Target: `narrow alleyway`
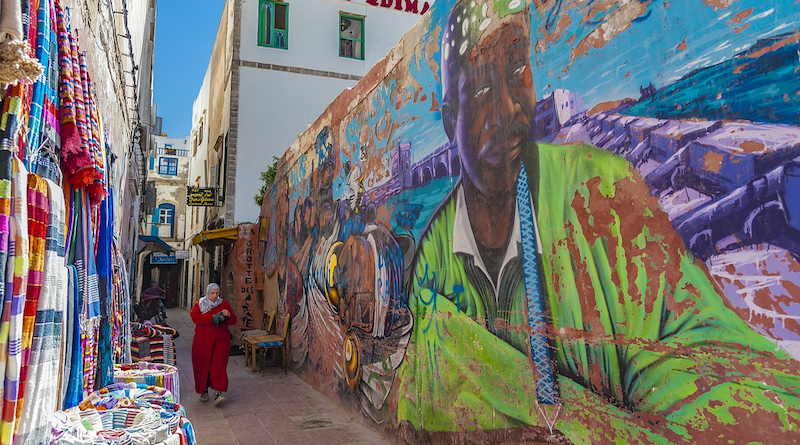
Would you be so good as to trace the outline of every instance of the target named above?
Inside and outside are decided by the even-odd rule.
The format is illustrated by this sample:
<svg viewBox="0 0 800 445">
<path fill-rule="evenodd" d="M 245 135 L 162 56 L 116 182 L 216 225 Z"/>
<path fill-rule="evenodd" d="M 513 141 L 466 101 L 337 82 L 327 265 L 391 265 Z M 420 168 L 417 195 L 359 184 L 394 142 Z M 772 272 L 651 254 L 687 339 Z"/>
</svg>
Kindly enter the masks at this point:
<svg viewBox="0 0 800 445">
<path fill-rule="evenodd" d="M 181 309 L 169 309 L 167 323 L 179 331 L 180 336 L 176 341 L 176 347 L 181 389 L 181 402 L 195 429 L 199 445 L 389 445 L 387 441 L 374 431 L 361 424 L 358 415 L 344 411 L 293 373 L 284 374 L 279 366 L 270 367 L 265 375 L 245 367 L 243 356 L 231 356 L 228 366 L 229 383 L 228 402 L 218 409 L 210 402 L 201 402 L 194 390 L 190 351 L 194 328 L 188 312 Z"/>
</svg>

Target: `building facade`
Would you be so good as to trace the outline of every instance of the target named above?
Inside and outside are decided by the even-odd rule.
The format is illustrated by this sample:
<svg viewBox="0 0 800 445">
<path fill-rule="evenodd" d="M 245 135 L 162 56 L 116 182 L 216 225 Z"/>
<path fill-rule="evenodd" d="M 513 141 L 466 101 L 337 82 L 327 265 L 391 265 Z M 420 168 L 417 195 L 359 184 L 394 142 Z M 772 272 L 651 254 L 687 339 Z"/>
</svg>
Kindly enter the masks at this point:
<svg viewBox="0 0 800 445">
<path fill-rule="evenodd" d="M 185 294 L 185 265 L 184 244 L 187 213 L 186 198 L 189 168 L 190 151 L 187 138 L 182 139 L 163 136 L 153 136 L 153 149 L 148 161 L 145 207 L 143 213 L 144 217 L 139 238 L 144 244 L 138 255 L 138 289 L 145 289 L 151 281 L 156 281 L 168 292 L 165 304 L 169 307 L 179 305 Z"/>
<path fill-rule="evenodd" d="M 190 183 L 202 187 L 218 188 L 219 207 L 192 209 L 196 214 L 188 226 L 187 239 L 204 231 L 229 228 L 243 222 L 257 222 L 259 209 L 252 198 L 261 186 L 260 173 L 268 169 L 274 156 L 280 156 L 340 92 L 355 85 L 375 64 L 391 62 L 382 59 L 431 5 L 425 1 L 329 0 L 299 0 L 286 2 L 267 0 L 228 0 L 223 10 L 208 69 L 193 109 L 193 127 L 190 139 L 193 155 L 189 175 Z M 190 261 L 194 278 L 189 284 L 196 298 L 211 278 L 216 279 L 226 261 L 222 249 L 207 249 L 202 255 L 199 249 L 191 249 Z"/>
</svg>

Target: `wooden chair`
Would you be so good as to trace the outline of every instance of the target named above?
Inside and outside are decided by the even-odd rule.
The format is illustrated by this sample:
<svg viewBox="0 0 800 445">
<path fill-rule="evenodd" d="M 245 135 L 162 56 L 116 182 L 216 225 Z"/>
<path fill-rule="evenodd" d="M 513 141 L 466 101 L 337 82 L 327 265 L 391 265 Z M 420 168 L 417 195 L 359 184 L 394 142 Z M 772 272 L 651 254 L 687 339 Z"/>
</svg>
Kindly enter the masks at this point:
<svg viewBox="0 0 800 445">
<path fill-rule="evenodd" d="M 286 375 L 287 373 L 288 351 L 287 344 L 289 339 L 288 334 L 291 316 L 288 314 L 285 315 L 283 324 L 282 335 L 271 335 L 266 339 L 257 344 L 257 349 L 260 353 L 262 373 L 265 369 L 267 351 L 274 349 L 281 349 L 281 363 Z"/>
<path fill-rule="evenodd" d="M 259 342 L 266 341 L 269 337 L 275 321 L 276 311 L 273 310 L 269 315 L 269 318 L 265 317 L 262 323 L 263 330 L 246 332 L 243 335 L 242 344 L 245 354 L 245 367 L 251 362 L 252 372 L 256 372 L 256 356 L 257 346 Z"/>
</svg>

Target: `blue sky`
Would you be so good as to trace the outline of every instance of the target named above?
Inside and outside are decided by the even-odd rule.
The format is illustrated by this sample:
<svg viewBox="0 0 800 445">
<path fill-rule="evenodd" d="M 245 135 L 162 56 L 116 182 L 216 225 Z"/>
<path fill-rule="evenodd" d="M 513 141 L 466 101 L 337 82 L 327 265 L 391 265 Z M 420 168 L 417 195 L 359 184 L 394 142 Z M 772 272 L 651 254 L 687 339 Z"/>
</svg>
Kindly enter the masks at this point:
<svg viewBox="0 0 800 445">
<path fill-rule="evenodd" d="M 208 63 L 223 6 L 225 0 L 193 0 L 190 8 L 186 2 L 170 0 L 160 0 L 157 4 L 154 81 L 154 102 L 157 106 L 157 114 L 163 118 L 162 130 L 172 137 L 183 137 L 189 135 L 191 128 L 191 119 L 192 105 L 199 91 Z"/>
</svg>

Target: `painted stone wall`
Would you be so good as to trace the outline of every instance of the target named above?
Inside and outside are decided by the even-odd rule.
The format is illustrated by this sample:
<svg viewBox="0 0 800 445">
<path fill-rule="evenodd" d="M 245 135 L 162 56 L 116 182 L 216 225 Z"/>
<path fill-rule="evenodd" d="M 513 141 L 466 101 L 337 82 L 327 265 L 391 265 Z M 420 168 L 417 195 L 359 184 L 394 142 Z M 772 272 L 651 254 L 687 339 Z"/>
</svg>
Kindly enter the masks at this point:
<svg viewBox="0 0 800 445">
<path fill-rule="evenodd" d="M 277 285 L 279 315 L 291 317 L 291 365 L 304 379 L 414 443 L 496 443 L 519 441 L 565 443 L 784 443 L 796 439 L 800 422 L 800 188 L 800 11 L 793 0 L 604 1 L 439 0 L 394 50 L 355 87 L 339 96 L 281 159 L 275 184 L 261 208 L 260 262 L 266 277 Z"/>
</svg>

